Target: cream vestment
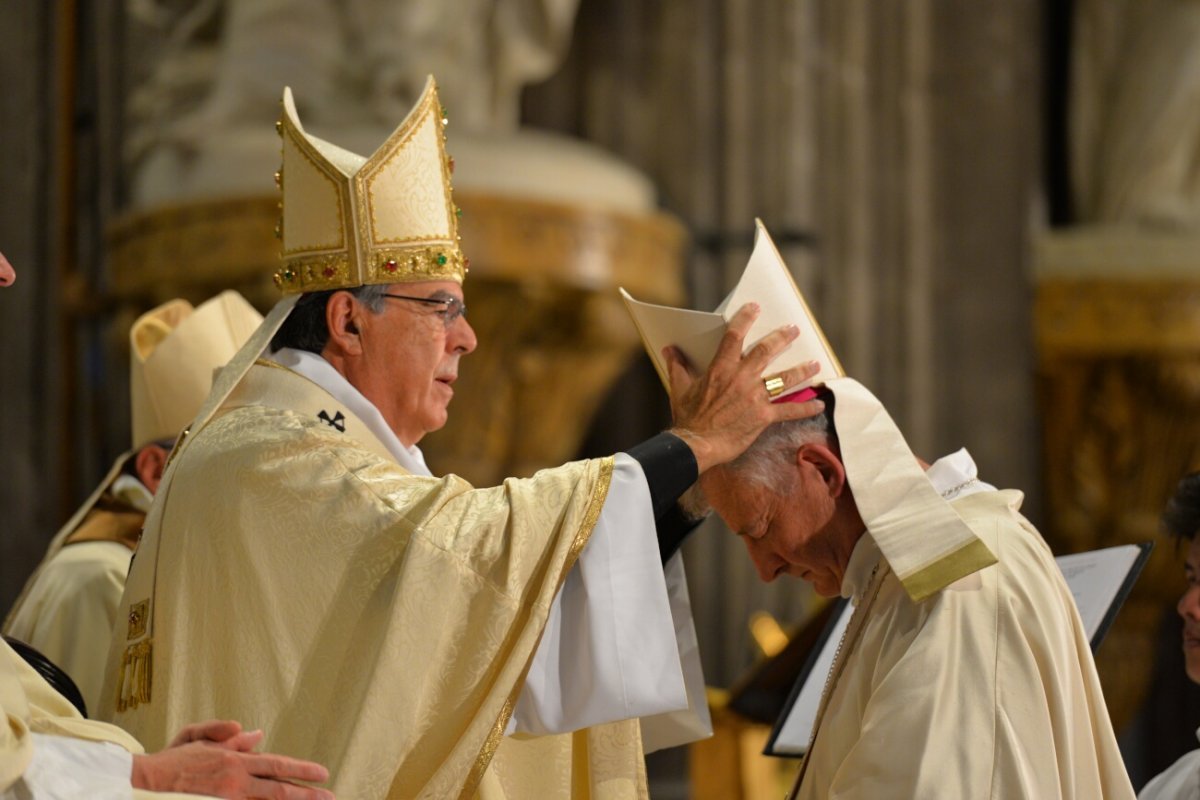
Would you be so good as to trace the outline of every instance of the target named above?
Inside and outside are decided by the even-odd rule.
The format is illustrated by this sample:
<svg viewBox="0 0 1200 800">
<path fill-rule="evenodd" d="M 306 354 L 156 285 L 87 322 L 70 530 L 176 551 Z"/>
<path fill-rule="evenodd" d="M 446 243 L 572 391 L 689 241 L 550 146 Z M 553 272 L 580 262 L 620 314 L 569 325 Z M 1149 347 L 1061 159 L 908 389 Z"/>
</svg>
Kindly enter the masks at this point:
<svg viewBox="0 0 1200 800">
<path fill-rule="evenodd" d="M 1019 491 L 965 491 L 951 505 L 999 561 L 947 586 L 921 602 L 914 601 L 896 577 L 868 530 L 859 540 L 847 568 L 842 591 L 857 604 L 833 668 L 797 793 L 798 798 L 1038 798 L 1133 798 L 1133 793 L 1116 744 L 1089 646 L 1070 593 L 1044 540 L 1018 512 L 1021 500 Z M 943 474 L 946 495 L 976 483 L 974 463 L 967 461 L 961 482 Z M 930 472 L 936 486 L 946 466 L 940 460 Z"/>
<path fill-rule="evenodd" d="M 36 584 L 32 585 L 19 609 L 15 610 L 7 634 L 34 647 L 66 672 L 76 683 L 90 712 L 98 707 L 104 679 L 104 667 L 133 551 L 123 543 L 115 541 L 87 541 L 63 547 L 46 560 Z"/>
<path fill-rule="evenodd" d="M 1167 769 L 1160 773 L 1148 782 L 1138 795 L 1138 800 L 1200 800 L 1200 748 L 1186 753 Z M 1196 737 L 1200 740 L 1200 729 Z"/>
<path fill-rule="evenodd" d="M 154 745 L 189 718 L 230 717 L 267 731 L 263 749 L 318 761 L 330 768 L 334 793 L 350 798 L 494 798 L 646 796 L 642 736 L 637 718 L 688 708 L 690 685 L 701 678 L 684 657 L 692 622 L 673 612 L 659 560 L 648 490 L 636 462 L 625 456 L 570 464 L 490 489 L 474 489 L 459 478 L 428 476 L 416 448 L 402 448 L 373 407 L 319 357 L 282 350 L 277 363 L 262 360 L 251 368 L 209 422 L 193 432 L 165 475 L 125 592 L 131 620 L 117 625 L 101 712 Z M 586 549 L 609 564 L 596 574 L 575 563 Z M 702 726 L 668 732 L 662 746 L 703 735 Z M 700 688 L 691 697 L 692 710 L 707 721 Z M 672 728 L 678 721 L 654 718 L 652 728 Z M 633 608 L 621 608 L 625 596 L 643 597 Z"/>
<path fill-rule="evenodd" d="M 65 671 L 78 686 L 91 715 L 98 709 L 112 630 L 116 621 L 130 561 L 153 497 L 151 492 L 134 476 L 124 472 L 144 446 L 174 439 L 198 411 L 211 387 L 214 370 L 227 362 L 263 319 L 239 294 L 228 290 L 193 309 L 191 303 L 178 298 L 142 314 L 130 328 L 130 380 L 132 449 L 118 457 L 101 483 L 51 540 L 44 558 L 32 574 L 4 621 L 3 632 L 34 647 Z"/>
</svg>

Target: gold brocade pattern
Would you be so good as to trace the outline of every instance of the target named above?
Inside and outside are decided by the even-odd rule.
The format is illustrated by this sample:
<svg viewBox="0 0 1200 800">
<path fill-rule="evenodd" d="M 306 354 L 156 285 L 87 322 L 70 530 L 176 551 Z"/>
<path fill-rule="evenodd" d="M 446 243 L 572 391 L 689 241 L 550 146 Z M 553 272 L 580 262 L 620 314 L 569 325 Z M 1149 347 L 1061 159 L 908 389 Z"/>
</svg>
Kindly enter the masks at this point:
<svg viewBox="0 0 1200 800">
<path fill-rule="evenodd" d="M 573 733 L 537 737 L 506 737 L 497 751 L 492 768 L 495 780 L 480 790 L 478 800 L 522 800 L 526 798 L 554 798 L 558 800 L 646 800 L 648 793 L 639 723 L 634 719 L 593 726 Z"/>
<path fill-rule="evenodd" d="M 148 638 L 128 646 L 124 650 L 118 676 L 116 702 L 117 710 L 122 712 L 150 701 L 152 685 L 152 668 L 153 638 Z"/>
<path fill-rule="evenodd" d="M 562 578 L 586 540 L 605 493 L 611 461 L 577 462 L 492 488 L 476 489 L 455 476 L 436 478 L 411 475 L 387 458 L 361 421 L 346 412 L 344 433 L 318 420 L 319 410 L 347 412 L 314 384 L 284 369 L 255 366 L 213 419 L 194 433 L 174 464 L 169 501 L 149 518 L 145 537 L 161 541 L 153 598 L 154 701 L 123 710 L 100 709 L 152 747 L 161 747 L 186 720 L 233 717 L 267 732 L 264 749 L 325 763 L 332 772 L 331 789 L 339 796 L 367 800 L 459 797 L 527 670 Z M 132 568 L 130 584 L 155 565 L 139 557 Z M 115 679 L 122 663 L 119 649 L 107 672 Z M 279 409 L 282 394 L 293 399 Z"/>
<path fill-rule="evenodd" d="M 600 473 L 592 497 L 563 567 L 558 583 L 559 590 L 589 539 L 599 519 L 611 482 L 615 459 L 608 457 L 600 460 Z M 491 732 L 465 783 L 460 800 L 466 800 L 475 794 L 485 771 L 495 755 L 514 709 L 528 670 L 528 664 L 505 704 Z M 641 753 L 639 747 L 638 759 L 641 763 Z"/>
<path fill-rule="evenodd" d="M 432 76 L 413 109 L 375 153 L 366 159 L 308 136 L 298 119 L 290 90 L 284 90 L 283 115 L 277 128 L 283 140 L 283 163 L 279 178 L 284 216 L 276 232 L 282 240 L 283 265 L 275 274 L 275 283 L 285 294 L 351 288 L 363 285 L 430 280 L 464 281 L 467 264 L 459 245 L 457 206 L 453 203 L 442 113 Z"/>
</svg>

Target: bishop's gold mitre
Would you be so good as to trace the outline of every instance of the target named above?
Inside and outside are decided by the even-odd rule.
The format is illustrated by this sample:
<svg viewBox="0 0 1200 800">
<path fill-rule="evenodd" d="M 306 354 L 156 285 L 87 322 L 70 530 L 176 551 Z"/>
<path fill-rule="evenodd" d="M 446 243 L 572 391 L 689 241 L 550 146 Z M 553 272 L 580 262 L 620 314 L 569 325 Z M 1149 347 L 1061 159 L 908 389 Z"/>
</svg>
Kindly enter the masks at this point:
<svg viewBox="0 0 1200 800">
<path fill-rule="evenodd" d="M 283 90 L 283 116 L 277 126 L 282 139 L 282 167 L 276 178 L 282 191 L 282 218 L 278 232 L 282 240 L 282 265 L 274 280 L 285 294 L 351 288 L 363 285 L 434 280 L 463 281 L 469 263 L 460 250 L 457 220 L 459 212 L 452 199 L 450 176 L 454 162 L 446 155 L 444 127 L 448 122 L 438 100 L 435 81 L 430 75 L 415 107 L 371 157 L 365 158 L 306 133 L 299 120 L 290 88 Z"/>
</svg>

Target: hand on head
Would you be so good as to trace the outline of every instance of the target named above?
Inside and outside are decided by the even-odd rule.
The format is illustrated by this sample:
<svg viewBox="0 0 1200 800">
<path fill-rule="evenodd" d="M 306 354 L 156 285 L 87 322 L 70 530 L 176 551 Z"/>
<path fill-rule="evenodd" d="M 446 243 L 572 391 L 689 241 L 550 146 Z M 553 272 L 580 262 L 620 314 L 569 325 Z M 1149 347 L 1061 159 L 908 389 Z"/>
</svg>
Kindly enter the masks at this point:
<svg viewBox="0 0 1200 800">
<path fill-rule="evenodd" d="M 676 348 L 668 348 L 664 353 L 668 363 L 674 427 L 670 430 L 685 440 L 692 449 L 701 473 L 714 466 L 733 460 L 749 447 L 768 425 L 785 420 L 808 418 L 819 413 L 825 408 L 820 400 L 797 403 L 772 403 L 761 373 L 800 333 L 794 325 L 774 331 L 743 355 L 743 341 L 759 311 L 757 305 L 749 304 L 739 310 L 730 322 L 716 355 L 706 371 L 700 375 Z M 794 387 L 815 375 L 819 368 L 815 361 L 779 373 L 785 387 Z"/>
<path fill-rule="evenodd" d="M 273 754 L 254 753 L 252 749 L 262 741 L 263 731 L 244 732 L 237 721 L 212 720 L 187 726 L 181 730 L 166 749 L 158 753 L 133 756 L 132 784 L 135 788 L 209 795 L 234 800 L 245 798 L 279 798 L 283 800 L 331 800 L 334 796 L 328 790 L 298 785 L 292 781 L 325 782 L 329 777 L 328 771 L 320 764 Z"/>
</svg>

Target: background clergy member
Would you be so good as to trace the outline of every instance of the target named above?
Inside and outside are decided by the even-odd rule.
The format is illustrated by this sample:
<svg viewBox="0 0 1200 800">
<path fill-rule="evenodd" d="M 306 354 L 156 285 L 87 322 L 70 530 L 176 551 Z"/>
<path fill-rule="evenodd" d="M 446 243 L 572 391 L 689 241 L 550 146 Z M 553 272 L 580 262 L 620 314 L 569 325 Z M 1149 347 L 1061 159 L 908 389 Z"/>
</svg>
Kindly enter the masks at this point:
<svg viewBox="0 0 1200 800">
<path fill-rule="evenodd" d="M 461 361 L 478 343 L 464 312 L 465 260 L 459 248 L 439 102 L 431 79 L 413 111 L 370 159 L 306 134 L 286 90 L 282 122 L 283 266 L 276 278 L 286 295 L 222 374 L 164 476 L 122 604 L 138 625 L 118 625 L 109 664 L 108 715 L 149 741 L 160 742 L 181 719 L 228 714 L 268 729 L 267 747 L 330 765 L 334 791 L 353 798 L 645 797 L 643 729 L 663 746 L 703 735 L 708 724 L 693 646 L 682 661 L 679 640 L 694 636 L 684 590 L 668 593 L 664 573 L 683 579 L 673 536 L 660 548 L 655 525 L 700 473 L 739 454 L 769 422 L 815 414 L 820 404 L 772 406 L 759 375 L 797 332 L 777 330 L 743 355 L 742 339 L 757 311 L 739 312 L 711 369 L 680 398 L 675 430 L 614 457 L 574 463 L 480 490 L 455 476 L 431 476 L 416 443 L 445 424 Z M 681 710 L 699 719 L 681 727 L 659 716 Z M 782 375 L 789 386 L 809 378 L 812 365 Z"/>
<path fill-rule="evenodd" d="M 262 731 L 243 732 L 238 722 L 215 720 L 183 727 L 161 753 L 145 754 L 140 744 L 117 726 L 85 719 L 4 641 L 0 642 L 0 800 L 26 800 L 30 798 L 151 799 L 218 797 L 239 800 L 262 797 L 278 797 L 290 800 L 330 800 L 333 796 L 325 790 L 295 785 L 290 781 L 325 781 L 329 773 L 320 765 L 252 751 L 262 737 Z M 14 269 L 0 252 L 0 288 L 11 286 L 17 277 Z"/>
<path fill-rule="evenodd" d="M 1181 479 L 1163 514 L 1163 525 L 1167 532 L 1179 540 L 1189 542 L 1185 563 L 1186 588 L 1177 605 L 1177 610 L 1184 623 L 1182 646 L 1186 673 L 1192 681 L 1200 683 L 1200 540 L 1196 539 L 1200 527 L 1200 473 L 1190 473 Z M 1138 800 L 1200 800 L 1200 749 L 1185 754 L 1170 767 L 1152 779 L 1138 794 Z"/>
<path fill-rule="evenodd" d="M 982 484 L 965 449 L 923 468 L 884 409 L 866 389 L 847 377 L 827 382 L 825 413 L 813 419 L 772 424 L 739 459 L 705 473 L 700 486 L 715 510 L 742 539 L 763 581 L 786 575 L 810 581 L 821 595 L 850 597 L 855 608 L 820 705 L 814 736 L 791 796 L 803 798 L 1132 798 L 1133 792 L 1118 751 L 1088 643 L 1070 593 L 1043 538 L 1018 512 L 1023 495 Z"/>
<path fill-rule="evenodd" d="M 194 309 L 186 300 L 174 299 L 140 316 L 130 329 L 131 370 L 130 375 L 132 449 L 119 457 L 104 480 L 52 540 L 44 558 L 8 614 L 3 632 L 36 648 L 72 677 L 90 710 L 98 707 L 110 641 L 131 558 L 175 437 L 196 414 L 211 387 L 213 371 L 225 365 L 263 319 L 237 292 L 227 291 Z"/>
</svg>

